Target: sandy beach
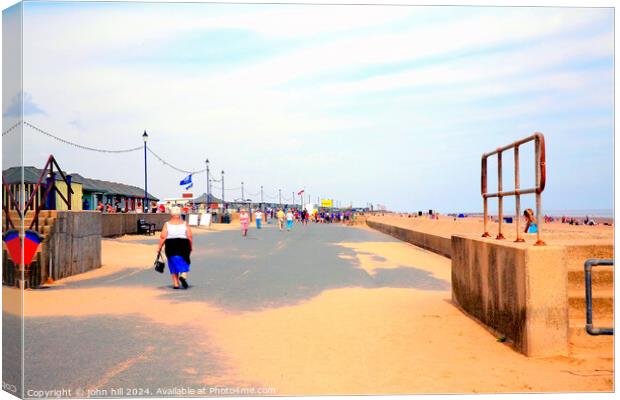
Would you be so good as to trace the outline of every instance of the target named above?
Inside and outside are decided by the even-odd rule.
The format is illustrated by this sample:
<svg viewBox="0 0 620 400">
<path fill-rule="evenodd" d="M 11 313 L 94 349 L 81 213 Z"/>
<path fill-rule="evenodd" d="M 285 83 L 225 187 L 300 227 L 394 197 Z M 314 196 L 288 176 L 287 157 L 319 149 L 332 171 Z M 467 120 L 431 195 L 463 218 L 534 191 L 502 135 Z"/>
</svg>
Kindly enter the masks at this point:
<svg viewBox="0 0 620 400">
<path fill-rule="evenodd" d="M 437 219 L 431 219 L 426 216 L 416 218 L 403 215 L 385 213 L 387 214 L 371 216 L 371 220 L 423 232 L 429 233 L 448 238 L 453 234 L 470 235 L 481 235 L 484 231 L 483 219 L 479 217 L 456 218 L 442 215 Z M 543 221 L 540 225 L 541 229 L 541 238 L 549 245 L 576 244 L 608 244 L 613 245 L 614 227 L 600 224 L 592 226 L 562 224 L 559 220 L 547 224 Z M 502 231 L 507 240 L 514 241 L 516 237 L 516 230 L 515 223 L 502 223 Z M 498 232 L 499 226 L 498 222 L 489 222 L 487 228 L 491 238 L 495 238 Z M 536 235 L 522 233 L 522 237 L 529 243 L 536 243 Z M 525 229 L 525 223 L 523 218 L 520 222 L 520 230 Z"/>
</svg>

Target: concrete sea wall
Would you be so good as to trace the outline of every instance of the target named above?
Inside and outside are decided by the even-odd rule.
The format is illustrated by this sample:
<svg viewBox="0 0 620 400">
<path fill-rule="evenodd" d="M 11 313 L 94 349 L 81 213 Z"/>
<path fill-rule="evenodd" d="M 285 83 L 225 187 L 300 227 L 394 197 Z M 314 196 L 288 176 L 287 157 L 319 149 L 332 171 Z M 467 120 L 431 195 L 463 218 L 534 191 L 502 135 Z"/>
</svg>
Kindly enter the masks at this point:
<svg viewBox="0 0 620 400">
<path fill-rule="evenodd" d="M 473 237 L 454 235 L 452 239 L 452 299 L 455 304 L 488 327 L 511 340 L 516 349 L 528 356 L 545 356 L 568 355 L 568 316 L 567 271 L 564 248 L 556 246 L 535 247 L 509 243 L 500 243 Z"/>
<path fill-rule="evenodd" d="M 452 244 L 451 239 L 437 235 L 421 232 L 382 223 L 370 220 L 366 220 L 367 225 L 372 228 L 401 240 L 450 258 L 452 257 Z"/>
</svg>

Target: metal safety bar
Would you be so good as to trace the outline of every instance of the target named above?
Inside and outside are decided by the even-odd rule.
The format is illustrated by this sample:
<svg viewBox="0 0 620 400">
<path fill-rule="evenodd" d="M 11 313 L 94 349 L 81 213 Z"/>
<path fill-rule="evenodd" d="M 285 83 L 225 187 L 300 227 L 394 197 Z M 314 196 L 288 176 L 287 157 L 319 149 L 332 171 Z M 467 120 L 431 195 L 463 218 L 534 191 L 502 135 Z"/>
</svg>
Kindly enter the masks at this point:
<svg viewBox="0 0 620 400">
<path fill-rule="evenodd" d="M 613 259 L 589 259 L 584 263 L 585 277 L 585 288 L 586 310 L 586 324 L 585 328 L 588 334 L 593 335 L 614 335 L 614 328 L 593 328 L 592 305 L 592 267 L 597 266 L 613 266 L 614 262 Z"/>
<path fill-rule="evenodd" d="M 496 239 L 505 239 L 502 232 L 503 210 L 503 197 L 515 196 L 516 210 L 515 214 L 517 235 L 515 242 L 524 242 L 519 228 L 520 212 L 520 196 L 527 194 L 536 194 L 536 202 L 537 238 L 536 245 L 545 245 L 541 238 L 541 194 L 544 190 L 546 182 L 546 164 L 545 141 L 543 133 L 537 132 L 530 136 L 499 148 L 491 152 L 482 154 L 481 193 L 483 198 L 484 216 L 484 230 L 483 237 L 491 237 L 487 230 L 488 216 L 488 199 L 498 197 L 498 214 L 499 230 Z M 535 177 L 536 187 L 524 189 L 520 188 L 519 165 L 519 146 L 532 141 L 535 141 Z M 511 191 L 503 191 L 502 184 L 502 153 L 510 149 L 514 149 L 514 167 L 515 189 Z M 497 154 L 498 164 L 498 188 L 496 193 L 487 193 L 487 158 Z"/>
</svg>

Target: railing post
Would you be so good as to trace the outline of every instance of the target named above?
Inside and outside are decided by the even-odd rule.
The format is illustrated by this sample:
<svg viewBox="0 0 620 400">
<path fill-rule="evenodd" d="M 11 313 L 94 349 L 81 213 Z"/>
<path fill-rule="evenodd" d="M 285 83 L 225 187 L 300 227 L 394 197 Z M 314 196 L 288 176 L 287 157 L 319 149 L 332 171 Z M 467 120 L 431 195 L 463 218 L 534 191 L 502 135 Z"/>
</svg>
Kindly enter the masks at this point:
<svg viewBox="0 0 620 400">
<path fill-rule="evenodd" d="M 586 332 L 591 335 L 614 335 L 614 328 L 596 328 L 593 326 L 592 305 L 592 267 L 600 265 L 603 266 L 614 266 L 614 259 L 589 259 L 584 263 L 585 279 L 585 291 L 586 313 Z"/>
<path fill-rule="evenodd" d="M 521 211 L 520 202 L 520 194 L 518 193 L 520 188 L 520 175 L 519 146 L 515 146 L 514 151 L 514 157 L 515 179 L 515 193 L 516 191 L 515 200 L 515 216 L 516 234 L 516 238 L 515 242 L 525 242 L 524 238 L 521 236 L 520 225 L 520 215 Z"/>
<path fill-rule="evenodd" d="M 499 221 L 498 234 L 496 239 L 501 240 L 505 239 L 505 238 L 502 232 L 503 208 L 503 197 L 501 193 L 503 189 L 502 180 L 502 153 L 500 150 L 498 153 L 498 223 Z"/>
<path fill-rule="evenodd" d="M 537 190 L 536 191 L 536 208 L 537 230 L 537 240 L 535 244 L 537 246 L 543 246 L 547 244 L 541 239 L 542 222 L 541 217 L 541 195 L 540 190 L 537 189 L 541 187 L 541 166 L 542 168 L 541 159 L 541 145 L 539 137 L 536 137 L 535 142 L 535 160 L 536 164 L 535 171 L 535 178 Z"/>
<path fill-rule="evenodd" d="M 487 190 L 487 157 L 483 156 L 482 160 L 481 189 L 483 196 L 483 217 L 484 231 L 482 237 L 490 237 L 487 227 L 488 221 L 488 200 L 486 196 Z"/>
</svg>

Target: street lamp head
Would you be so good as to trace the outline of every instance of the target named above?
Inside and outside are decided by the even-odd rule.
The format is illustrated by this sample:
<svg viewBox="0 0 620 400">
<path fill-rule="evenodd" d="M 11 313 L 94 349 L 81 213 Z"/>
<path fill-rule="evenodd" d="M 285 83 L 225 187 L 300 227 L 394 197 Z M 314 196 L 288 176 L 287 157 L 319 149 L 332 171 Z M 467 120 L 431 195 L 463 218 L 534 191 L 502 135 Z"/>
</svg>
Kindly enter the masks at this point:
<svg viewBox="0 0 620 400">
<path fill-rule="evenodd" d="M 222 169 L 221 174 L 224 175 L 224 170 L 223 171 Z"/>
<path fill-rule="evenodd" d="M 209 164 L 209 160 L 207 157 L 206 162 L 206 164 Z"/>
<path fill-rule="evenodd" d="M 145 130 L 142 136 L 144 142 L 146 143 L 148 139 L 148 135 L 146 131 L 147 130 Z"/>
</svg>

